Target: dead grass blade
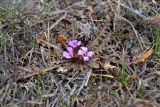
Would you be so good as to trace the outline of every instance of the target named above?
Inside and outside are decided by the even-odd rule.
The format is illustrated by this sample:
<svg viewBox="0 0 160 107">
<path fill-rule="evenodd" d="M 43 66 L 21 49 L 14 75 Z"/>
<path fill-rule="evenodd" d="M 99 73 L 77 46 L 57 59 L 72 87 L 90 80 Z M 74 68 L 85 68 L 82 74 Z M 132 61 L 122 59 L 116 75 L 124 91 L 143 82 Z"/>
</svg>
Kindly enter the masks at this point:
<svg viewBox="0 0 160 107">
<path fill-rule="evenodd" d="M 51 26 L 49 29 L 49 32 L 51 30 L 61 21 L 67 16 L 67 11 L 62 17 L 53 24 Z"/>
<path fill-rule="evenodd" d="M 46 68 L 42 69 L 44 70 L 39 70 L 33 69 L 33 70 L 22 67 L 18 67 L 21 68 L 19 69 L 26 70 L 28 73 L 22 76 L 18 77 L 17 81 L 25 80 L 34 76 L 42 74 L 46 74 L 47 72 L 56 68 L 60 66 L 58 64 L 57 66 L 53 66 Z"/>
<path fill-rule="evenodd" d="M 160 14 L 157 14 L 157 15 L 149 17 L 148 16 L 146 20 L 144 20 L 148 23 L 153 24 L 160 24 Z"/>
<path fill-rule="evenodd" d="M 90 75 L 96 77 L 97 76 L 101 76 L 109 78 L 116 78 L 114 76 L 105 74 L 94 74 L 94 73 Z"/>
</svg>

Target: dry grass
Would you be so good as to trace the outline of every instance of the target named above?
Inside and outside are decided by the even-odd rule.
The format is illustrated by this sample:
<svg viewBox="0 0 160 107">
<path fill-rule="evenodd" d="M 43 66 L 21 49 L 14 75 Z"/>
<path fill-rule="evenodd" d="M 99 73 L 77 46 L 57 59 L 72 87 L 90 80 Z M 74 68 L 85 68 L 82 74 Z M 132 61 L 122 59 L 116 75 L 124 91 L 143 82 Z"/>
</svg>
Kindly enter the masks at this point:
<svg viewBox="0 0 160 107">
<path fill-rule="evenodd" d="M 5 0 L 0 3 L 0 107 L 6 107 L 10 106 L 15 107 L 45 107 L 107 107 L 160 107 L 160 28 L 159 24 L 160 20 L 159 15 L 160 5 L 159 1 L 152 0 L 144 2 L 140 0 L 66 0 L 22 0 L 22 2 L 18 2 L 17 0 L 9 1 Z M 65 44 L 57 40 L 58 35 L 64 35 L 66 40 L 76 39 L 81 40 L 83 45 L 88 47 L 96 53 L 90 62 L 74 62 L 62 59 L 62 53 L 65 48 Z M 143 61 L 138 59 L 138 55 L 144 55 L 151 47 L 154 51 Z"/>
</svg>

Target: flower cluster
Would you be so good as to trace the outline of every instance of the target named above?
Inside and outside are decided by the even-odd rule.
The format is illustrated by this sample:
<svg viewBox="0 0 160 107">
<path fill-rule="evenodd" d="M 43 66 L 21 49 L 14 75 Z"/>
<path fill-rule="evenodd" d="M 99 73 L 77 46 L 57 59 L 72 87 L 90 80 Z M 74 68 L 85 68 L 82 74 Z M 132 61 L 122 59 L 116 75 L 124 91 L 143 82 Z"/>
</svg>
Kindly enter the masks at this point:
<svg viewBox="0 0 160 107">
<path fill-rule="evenodd" d="M 89 61 L 90 59 L 94 54 L 94 52 L 93 51 L 89 51 L 87 47 L 80 47 L 81 43 L 81 41 L 76 40 L 72 40 L 68 42 L 68 48 L 67 46 L 66 51 L 63 52 L 63 58 L 70 59 L 72 59 L 78 56 L 79 58 L 80 56 L 83 60 L 84 61 Z"/>
</svg>

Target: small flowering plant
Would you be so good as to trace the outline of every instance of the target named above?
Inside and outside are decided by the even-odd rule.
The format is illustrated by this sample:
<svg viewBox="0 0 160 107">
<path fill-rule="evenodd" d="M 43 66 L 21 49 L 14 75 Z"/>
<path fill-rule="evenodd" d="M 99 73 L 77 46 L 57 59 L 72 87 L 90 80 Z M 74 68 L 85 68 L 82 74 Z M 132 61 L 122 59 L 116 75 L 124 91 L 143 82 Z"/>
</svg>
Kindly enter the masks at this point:
<svg viewBox="0 0 160 107">
<path fill-rule="evenodd" d="M 95 53 L 96 52 L 90 51 L 89 51 L 87 47 L 80 47 L 81 45 L 81 41 L 76 40 L 72 40 L 68 42 L 68 46 L 69 45 L 66 49 L 66 51 L 63 51 L 63 58 L 70 59 L 76 59 L 83 60 L 85 62 L 89 61 Z"/>
</svg>

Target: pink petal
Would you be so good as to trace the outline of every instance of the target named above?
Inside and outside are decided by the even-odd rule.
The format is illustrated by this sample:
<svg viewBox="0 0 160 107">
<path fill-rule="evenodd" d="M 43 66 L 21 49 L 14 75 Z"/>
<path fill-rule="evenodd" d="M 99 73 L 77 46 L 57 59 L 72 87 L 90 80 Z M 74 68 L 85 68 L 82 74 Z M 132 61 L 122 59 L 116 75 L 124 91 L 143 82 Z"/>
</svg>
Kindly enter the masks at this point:
<svg viewBox="0 0 160 107">
<path fill-rule="evenodd" d="M 83 57 L 84 62 L 85 61 L 89 61 L 89 57 Z"/>
<path fill-rule="evenodd" d="M 80 45 L 81 45 L 81 41 L 75 40 L 71 40 L 73 41 L 69 41 L 68 45 L 74 48 L 75 48 Z"/>
<path fill-rule="evenodd" d="M 68 52 L 64 51 L 63 53 L 63 57 L 68 59 L 72 58 L 70 54 Z"/>
<path fill-rule="evenodd" d="M 78 41 L 77 45 L 80 46 L 81 45 L 81 41 Z"/>
<path fill-rule="evenodd" d="M 93 51 L 89 51 L 87 54 L 88 57 L 92 57 L 94 54 L 94 52 Z"/>
<path fill-rule="evenodd" d="M 68 45 L 74 48 L 76 47 L 74 41 L 69 41 Z"/>
<path fill-rule="evenodd" d="M 78 50 L 78 55 L 82 55 L 83 57 L 83 53 L 84 54 L 82 50 Z"/>
<path fill-rule="evenodd" d="M 73 53 L 73 48 L 69 47 L 67 47 L 67 51 L 71 54 Z"/>
<path fill-rule="evenodd" d="M 88 49 L 87 47 L 81 47 L 81 48 L 83 52 L 83 53 L 87 53 Z"/>
<path fill-rule="evenodd" d="M 70 41 L 74 44 L 77 44 L 78 41 L 75 39 L 76 40 L 72 40 Z"/>
<path fill-rule="evenodd" d="M 74 44 L 77 44 L 78 41 L 76 40 L 72 40 L 73 45 Z"/>
</svg>

